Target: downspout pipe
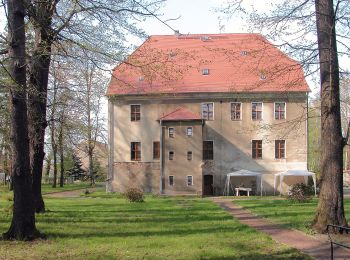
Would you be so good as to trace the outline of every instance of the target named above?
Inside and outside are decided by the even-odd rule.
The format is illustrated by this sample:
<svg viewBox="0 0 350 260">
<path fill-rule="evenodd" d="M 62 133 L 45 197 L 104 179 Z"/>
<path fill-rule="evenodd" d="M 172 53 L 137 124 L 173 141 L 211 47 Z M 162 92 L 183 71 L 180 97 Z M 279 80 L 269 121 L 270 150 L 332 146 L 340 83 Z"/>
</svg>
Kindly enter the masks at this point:
<svg viewBox="0 0 350 260">
<path fill-rule="evenodd" d="M 309 92 L 306 92 L 306 98 L 307 96 L 306 103 L 306 145 L 307 163 L 306 167 L 307 165 L 307 170 L 309 170 L 309 138 L 308 134 L 309 122 L 309 103 L 308 105 L 309 99 Z"/>
<path fill-rule="evenodd" d="M 159 190 L 160 194 L 163 194 L 163 184 L 164 172 L 163 151 L 164 142 L 163 141 L 163 129 L 162 120 L 160 120 L 160 177 Z"/>
</svg>

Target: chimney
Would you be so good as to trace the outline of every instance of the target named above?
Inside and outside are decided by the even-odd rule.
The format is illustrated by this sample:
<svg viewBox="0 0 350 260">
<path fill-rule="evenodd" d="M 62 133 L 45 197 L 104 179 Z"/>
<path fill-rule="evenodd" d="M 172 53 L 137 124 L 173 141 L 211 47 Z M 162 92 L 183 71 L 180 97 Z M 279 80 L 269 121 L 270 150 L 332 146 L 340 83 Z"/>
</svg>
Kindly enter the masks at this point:
<svg viewBox="0 0 350 260">
<path fill-rule="evenodd" d="M 181 35 L 179 31 L 180 30 L 174 30 L 174 33 L 176 37 L 179 37 Z"/>
</svg>

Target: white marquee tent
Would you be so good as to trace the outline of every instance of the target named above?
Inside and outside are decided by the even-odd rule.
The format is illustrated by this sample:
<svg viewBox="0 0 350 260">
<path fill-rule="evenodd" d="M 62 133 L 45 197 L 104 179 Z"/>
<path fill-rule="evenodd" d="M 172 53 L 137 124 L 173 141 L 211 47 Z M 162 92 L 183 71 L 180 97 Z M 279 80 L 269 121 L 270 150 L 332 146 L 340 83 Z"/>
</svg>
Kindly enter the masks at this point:
<svg viewBox="0 0 350 260">
<path fill-rule="evenodd" d="M 232 189 L 231 178 L 232 177 L 244 177 L 253 176 L 257 177 L 257 185 L 260 178 L 260 195 L 262 195 L 263 184 L 262 179 L 262 174 L 263 173 L 250 171 L 248 170 L 243 169 L 241 170 L 229 173 L 226 176 L 226 180 L 224 190 L 224 195 L 228 196 L 230 191 L 230 186 Z"/>
<path fill-rule="evenodd" d="M 289 170 L 287 171 L 275 174 L 274 179 L 274 192 L 276 192 L 277 182 L 278 177 L 280 182 L 279 181 L 280 193 L 282 190 L 282 186 L 283 178 L 287 176 L 291 176 L 306 177 L 312 176 L 314 184 L 315 195 L 316 197 L 316 180 L 315 173 L 307 171 L 308 170 Z"/>
</svg>

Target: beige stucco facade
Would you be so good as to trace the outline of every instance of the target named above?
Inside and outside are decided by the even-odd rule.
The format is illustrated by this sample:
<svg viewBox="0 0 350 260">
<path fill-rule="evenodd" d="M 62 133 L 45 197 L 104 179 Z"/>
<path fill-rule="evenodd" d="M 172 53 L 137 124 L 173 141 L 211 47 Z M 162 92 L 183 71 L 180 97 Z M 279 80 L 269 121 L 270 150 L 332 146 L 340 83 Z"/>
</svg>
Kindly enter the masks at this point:
<svg viewBox="0 0 350 260">
<path fill-rule="evenodd" d="M 147 192 L 167 194 L 203 194 L 203 175 L 213 175 L 213 193 L 218 195 L 222 194 L 227 173 L 237 170 L 246 169 L 263 173 L 264 194 L 273 194 L 274 173 L 291 169 L 307 169 L 307 163 L 307 93 L 303 92 L 293 93 L 209 93 L 166 95 L 128 95 L 109 97 L 109 190 L 122 192 L 129 187 L 138 187 Z M 183 107 L 197 114 L 201 114 L 201 103 L 214 102 L 214 120 L 162 122 L 158 119 L 179 107 Z M 202 161 L 202 146 L 204 140 L 212 140 L 214 145 L 214 160 Z M 274 120 L 274 102 L 286 102 L 286 118 L 282 120 Z M 130 150 L 130 142 L 141 142 L 141 160 L 137 162 L 131 161 Z M 275 159 L 275 140 L 285 140 L 286 146 L 286 154 L 285 159 Z M 242 102 L 242 119 L 235 121 L 231 120 L 231 102 Z M 256 121 L 252 120 L 252 102 L 263 102 L 262 120 Z M 252 159 L 252 140 L 262 140 L 262 159 Z M 139 104 L 141 108 L 141 121 L 130 121 L 130 108 L 131 104 Z M 247 187 L 253 185 L 255 178 L 237 178 L 232 180 L 237 186 L 242 183 Z M 153 159 L 153 141 L 159 141 L 161 145 L 161 154 L 160 159 Z M 169 127 L 175 127 L 175 137 L 170 139 L 167 133 Z M 186 136 L 186 129 L 189 125 L 193 127 L 193 137 Z M 188 187 L 187 176 L 193 176 L 193 185 Z M 174 176 L 174 186 L 169 186 L 169 175 Z M 174 159 L 169 161 L 168 154 L 170 150 L 174 151 Z M 187 160 L 187 151 L 192 151 L 192 160 Z M 289 184 L 294 181 L 287 178 L 285 182 Z"/>
</svg>

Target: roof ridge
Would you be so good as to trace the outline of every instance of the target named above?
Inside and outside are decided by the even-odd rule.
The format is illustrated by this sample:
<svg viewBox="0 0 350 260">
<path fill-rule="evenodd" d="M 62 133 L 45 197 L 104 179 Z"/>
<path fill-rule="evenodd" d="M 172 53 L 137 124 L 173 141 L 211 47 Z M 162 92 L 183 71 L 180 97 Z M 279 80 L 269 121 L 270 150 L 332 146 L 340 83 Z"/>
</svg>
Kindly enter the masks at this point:
<svg viewBox="0 0 350 260">
<path fill-rule="evenodd" d="M 171 112 L 167 114 L 162 116 L 160 119 L 161 119 L 170 115 L 176 112 L 182 108 L 184 108 L 180 106 L 178 107 L 174 110 Z"/>
</svg>

